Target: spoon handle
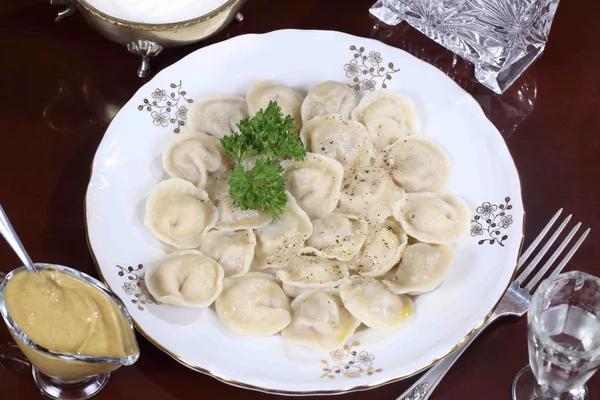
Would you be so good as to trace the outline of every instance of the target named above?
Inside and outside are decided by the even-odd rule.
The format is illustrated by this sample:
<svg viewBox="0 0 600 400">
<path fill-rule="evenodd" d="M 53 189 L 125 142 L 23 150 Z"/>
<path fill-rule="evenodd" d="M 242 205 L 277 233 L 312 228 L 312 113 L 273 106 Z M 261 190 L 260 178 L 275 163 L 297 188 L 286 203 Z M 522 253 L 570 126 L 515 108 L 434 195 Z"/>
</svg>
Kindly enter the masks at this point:
<svg viewBox="0 0 600 400">
<path fill-rule="evenodd" d="M 29 271 L 36 273 L 38 272 L 30 258 L 13 228 L 4 210 L 0 204 L 0 233 L 5 239 L 20 259 L 22 263 L 26 266 Z"/>
</svg>

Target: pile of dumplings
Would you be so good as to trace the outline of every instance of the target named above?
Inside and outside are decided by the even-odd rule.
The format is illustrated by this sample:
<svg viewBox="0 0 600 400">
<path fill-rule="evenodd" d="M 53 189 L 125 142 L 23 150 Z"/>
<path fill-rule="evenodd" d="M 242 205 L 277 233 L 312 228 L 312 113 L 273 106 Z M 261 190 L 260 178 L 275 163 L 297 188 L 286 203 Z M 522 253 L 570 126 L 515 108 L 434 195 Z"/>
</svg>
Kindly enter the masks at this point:
<svg viewBox="0 0 600 400">
<path fill-rule="evenodd" d="M 340 82 L 328 81 L 318 84 L 306 94 L 275 82 L 263 81 L 252 88 L 245 98 L 227 95 L 206 98 L 189 111 L 191 132 L 177 138 L 163 153 L 164 168 L 170 178 L 159 183 L 147 200 L 145 224 L 159 240 L 175 250 L 149 267 L 144 282 L 157 301 L 182 307 L 209 307 L 214 303 L 217 315 L 225 327 L 240 335 L 258 337 L 281 333 L 283 338 L 318 350 L 329 351 L 341 347 L 362 323 L 370 328 L 387 331 L 398 329 L 410 319 L 416 308 L 411 297 L 431 291 L 441 283 L 454 258 L 452 245 L 458 242 L 469 232 L 470 212 L 463 200 L 444 192 L 450 177 L 450 159 L 437 144 L 419 135 L 419 125 L 413 102 L 406 96 L 385 91 L 371 93 L 359 99 L 350 87 Z M 277 101 L 284 114 L 292 116 L 308 153 L 303 161 L 283 160 L 288 202 L 284 213 L 278 221 L 262 210 L 242 210 L 235 206 L 228 189 L 228 177 L 234 163 L 220 145 L 219 139 L 236 131 L 238 122 L 266 107 L 271 100 Z"/>
</svg>

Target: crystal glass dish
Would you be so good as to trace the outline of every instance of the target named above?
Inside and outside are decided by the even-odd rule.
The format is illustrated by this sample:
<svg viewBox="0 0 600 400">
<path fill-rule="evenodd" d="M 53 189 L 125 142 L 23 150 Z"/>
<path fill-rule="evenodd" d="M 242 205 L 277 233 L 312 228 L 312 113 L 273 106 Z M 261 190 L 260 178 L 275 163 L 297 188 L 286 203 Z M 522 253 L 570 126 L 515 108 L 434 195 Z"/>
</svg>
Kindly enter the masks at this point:
<svg viewBox="0 0 600 400">
<path fill-rule="evenodd" d="M 552 22 L 560 0 L 380 0 L 375 3 L 370 12 L 388 25 L 396 25 L 404 21 L 438 43 L 474 64 L 476 80 L 496 93 L 501 94 L 541 55 L 547 42 Z"/>
</svg>

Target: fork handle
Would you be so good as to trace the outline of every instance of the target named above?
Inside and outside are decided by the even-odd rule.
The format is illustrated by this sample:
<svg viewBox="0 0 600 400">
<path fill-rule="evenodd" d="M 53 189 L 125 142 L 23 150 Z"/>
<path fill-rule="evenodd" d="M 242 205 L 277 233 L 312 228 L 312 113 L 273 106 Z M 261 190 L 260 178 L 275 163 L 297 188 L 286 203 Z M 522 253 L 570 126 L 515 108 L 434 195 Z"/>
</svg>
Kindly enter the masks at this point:
<svg viewBox="0 0 600 400">
<path fill-rule="evenodd" d="M 477 337 L 493 322 L 499 317 L 494 312 L 491 317 L 464 342 L 451 353 L 436 363 L 426 372 L 406 391 L 396 400 L 428 400 L 434 390 L 455 362 Z"/>
</svg>

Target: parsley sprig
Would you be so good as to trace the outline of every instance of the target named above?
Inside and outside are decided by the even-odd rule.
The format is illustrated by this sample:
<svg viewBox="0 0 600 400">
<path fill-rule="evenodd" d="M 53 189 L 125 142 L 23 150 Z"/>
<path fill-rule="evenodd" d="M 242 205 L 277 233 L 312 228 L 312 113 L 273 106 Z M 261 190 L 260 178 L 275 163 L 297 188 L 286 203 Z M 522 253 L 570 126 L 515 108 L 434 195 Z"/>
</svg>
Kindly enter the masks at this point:
<svg viewBox="0 0 600 400">
<path fill-rule="evenodd" d="M 274 219 L 278 219 L 285 210 L 287 199 L 285 192 L 285 181 L 283 175 L 283 169 L 280 165 L 281 159 L 290 158 L 299 161 L 305 159 L 306 151 L 299 137 L 295 132 L 295 124 L 293 118 L 289 115 L 284 117 L 278 104 L 271 100 L 266 109 L 258 111 L 253 117 L 241 120 L 237 126 L 239 131 L 220 139 L 226 152 L 234 157 L 236 164 L 230 175 L 229 184 L 229 191 L 236 205 L 242 210 L 259 209 L 269 212 Z M 245 170 L 243 163 L 252 157 L 258 157 L 251 169 Z"/>
</svg>

